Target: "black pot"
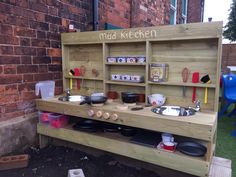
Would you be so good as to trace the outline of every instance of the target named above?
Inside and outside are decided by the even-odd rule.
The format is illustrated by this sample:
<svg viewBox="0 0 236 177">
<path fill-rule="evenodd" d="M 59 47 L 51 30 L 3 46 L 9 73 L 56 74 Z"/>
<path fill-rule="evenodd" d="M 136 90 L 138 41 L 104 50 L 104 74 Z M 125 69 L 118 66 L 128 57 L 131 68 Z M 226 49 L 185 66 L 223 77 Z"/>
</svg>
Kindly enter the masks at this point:
<svg viewBox="0 0 236 177">
<path fill-rule="evenodd" d="M 123 92 L 121 93 L 122 99 L 122 101 L 125 103 L 136 103 L 138 100 L 138 94 L 130 92 Z"/>
<path fill-rule="evenodd" d="M 74 125 L 73 124 L 73 129 L 78 130 L 89 132 L 95 132 L 100 130 L 100 122 L 92 120 L 90 120 L 84 119 L 86 120 L 81 120 Z"/>
</svg>

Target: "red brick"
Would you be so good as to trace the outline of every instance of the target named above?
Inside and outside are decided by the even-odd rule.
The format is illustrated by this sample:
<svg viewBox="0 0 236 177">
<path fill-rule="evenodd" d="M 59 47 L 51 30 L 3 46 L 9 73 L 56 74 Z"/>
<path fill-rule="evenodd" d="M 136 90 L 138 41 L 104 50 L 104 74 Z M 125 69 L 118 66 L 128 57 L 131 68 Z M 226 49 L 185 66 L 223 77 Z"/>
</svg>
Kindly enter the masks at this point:
<svg viewBox="0 0 236 177">
<path fill-rule="evenodd" d="M 35 89 L 35 83 L 22 83 L 24 84 L 19 84 L 18 87 L 19 91 L 22 92 L 34 91 Z"/>
<path fill-rule="evenodd" d="M 63 93 L 63 88 L 61 87 L 56 87 L 55 90 L 55 95 L 59 95 Z"/>
<path fill-rule="evenodd" d="M 47 15 L 45 17 L 45 21 L 51 23 L 59 25 L 61 25 L 61 18 L 55 16 Z"/>
<path fill-rule="evenodd" d="M 20 45 L 23 46 L 30 46 L 31 44 L 30 43 L 30 39 L 28 38 L 20 38 Z"/>
<path fill-rule="evenodd" d="M 25 154 L 21 154 L 23 155 L 8 156 L 2 157 L 0 159 L 0 170 L 7 170 L 11 169 L 20 168 L 27 167 L 28 165 L 29 159 L 29 155 Z"/>
<path fill-rule="evenodd" d="M 48 67 L 48 70 L 52 72 L 58 72 L 62 71 L 62 65 L 51 65 L 51 63 Z"/>
<path fill-rule="evenodd" d="M 47 73 L 48 71 L 48 65 L 39 65 L 39 73 Z"/>
<path fill-rule="evenodd" d="M 54 24 L 50 24 L 49 27 L 49 31 L 54 33 L 58 33 L 59 29 L 59 26 Z"/>
<path fill-rule="evenodd" d="M 51 56 L 52 57 L 61 57 L 62 56 L 62 52 L 61 49 L 57 48 L 53 48 L 55 49 L 48 49 L 47 51 L 47 55 Z"/>
<path fill-rule="evenodd" d="M 32 46 L 43 47 L 49 47 L 50 45 L 50 41 L 49 40 L 41 39 L 31 39 L 32 45 Z"/>
<path fill-rule="evenodd" d="M 53 73 L 53 77 L 54 81 L 56 79 L 61 79 L 62 77 L 62 72 L 58 72 L 60 73 Z"/>
<path fill-rule="evenodd" d="M 11 16 L 7 15 L 3 21 L 4 23 L 18 26 L 27 27 L 28 27 L 29 24 L 27 19 L 25 18 L 20 17 L 16 16 Z"/>
<path fill-rule="evenodd" d="M 21 64 L 32 64 L 32 61 L 31 56 L 21 56 L 21 57 L 20 61 L 21 59 Z"/>
<path fill-rule="evenodd" d="M 5 107 L 5 113 L 8 113 L 17 111 L 17 104 L 15 103 L 8 103 L 10 104 L 6 104 Z"/>
<path fill-rule="evenodd" d="M 13 75 L 7 74 L 9 75 L 2 75 L 4 74 L 0 75 L 0 84 L 8 84 L 21 83 L 22 81 L 22 76 L 20 75 Z"/>
<path fill-rule="evenodd" d="M 3 64 L 20 64 L 20 57 L 12 56 L 0 56 L 0 65 Z"/>
<path fill-rule="evenodd" d="M 53 79 L 53 74 L 51 73 L 43 73 L 39 74 L 35 74 L 34 77 L 35 81 L 51 80 Z"/>
<path fill-rule="evenodd" d="M 13 47 L 11 46 L 0 46 L 0 54 L 3 55 L 9 55 L 13 54 Z"/>
<path fill-rule="evenodd" d="M 28 0 L 17 0 L 16 2 L 16 6 L 18 6 L 26 8 L 28 7 Z"/>
<path fill-rule="evenodd" d="M 29 91 L 27 92 L 22 92 L 21 94 L 21 98 L 24 100 L 29 100 L 36 99 L 37 98 L 34 91 Z"/>
<path fill-rule="evenodd" d="M 19 100 L 19 95 L 17 94 L 13 95 L 5 95 L 0 97 L 0 105 L 5 105 L 10 103 L 14 103 Z"/>
<path fill-rule="evenodd" d="M 54 7 L 49 7 L 49 14 L 54 16 L 58 16 L 58 9 Z"/>
<path fill-rule="evenodd" d="M 48 12 L 48 7 L 42 3 L 38 3 L 37 1 L 35 2 L 33 1 L 29 1 L 29 5 L 30 9 L 41 12 L 46 13 Z"/>
<path fill-rule="evenodd" d="M 14 50 L 15 48 L 15 54 L 18 55 L 36 55 L 36 48 L 28 47 L 16 47 L 15 45 Z"/>
<path fill-rule="evenodd" d="M 41 57 L 33 57 L 33 64 L 47 64 L 51 63 L 51 58 L 47 56 L 43 56 Z"/>
<path fill-rule="evenodd" d="M 37 56 L 46 56 L 46 49 L 44 48 L 37 48 Z"/>
<path fill-rule="evenodd" d="M 51 57 L 52 61 L 52 64 L 62 64 L 62 58 L 60 57 Z"/>
<path fill-rule="evenodd" d="M 0 74 L 4 73 L 3 72 L 3 66 L 0 65 Z"/>
<path fill-rule="evenodd" d="M 18 88 L 17 84 L 14 84 L 10 85 L 6 85 L 5 88 L 5 94 L 9 94 L 7 95 L 12 94 L 19 94 Z"/>
<path fill-rule="evenodd" d="M 36 31 L 28 28 L 16 27 L 15 26 L 14 33 L 16 36 L 33 37 L 36 37 Z"/>
<path fill-rule="evenodd" d="M 31 74 L 24 74 L 23 77 L 23 82 L 30 82 L 34 81 L 34 76 Z"/>
<path fill-rule="evenodd" d="M 16 65 L 5 65 L 4 68 L 4 74 L 16 74 Z"/>
<path fill-rule="evenodd" d="M 49 29 L 49 24 L 47 23 L 34 21 L 30 21 L 30 26 L 33 30 L 34 29 L 45 31 L 48 31 Z"/>
<path fill-rule="evenodd" d="M 38 71 L 38 65 L 18 65 L 17 68 L 17 72 L 18 74 L 25 73 L 37 73 Z"/>
<path fill-rule="evenodd" d="M 0 24 L 0 34 L 11 35 L 13 34 L 13 30 L 12 26 L 3 24 Z"/>
<path fill-rule="evenodd" d="M 45 22 L 45 14 L 40 12 L 30 11 L 27 13 L 30 14 L 29 17 L 29 19 L 40 22 Z"/>
<path fill-rule="evenodd" d="M 47 37 L 48 39 L 57 40 L 57 41 L 61 40 L 61 35 L 59 33 L 55 32 L 47 32 Z"/>
<path fill-rule="evenodd" d="M 5 86 L 4 85 L 0 85 L 0 95 L 4 94 L 5 92 Z"/>
<path fill-rule="evenodd" d="M 37 31 L 37 38 L 40 39 L 42 38 L 43 39 L 47 38 L 46 37 L 46 32 L 42 31 Z"/>
</svg>

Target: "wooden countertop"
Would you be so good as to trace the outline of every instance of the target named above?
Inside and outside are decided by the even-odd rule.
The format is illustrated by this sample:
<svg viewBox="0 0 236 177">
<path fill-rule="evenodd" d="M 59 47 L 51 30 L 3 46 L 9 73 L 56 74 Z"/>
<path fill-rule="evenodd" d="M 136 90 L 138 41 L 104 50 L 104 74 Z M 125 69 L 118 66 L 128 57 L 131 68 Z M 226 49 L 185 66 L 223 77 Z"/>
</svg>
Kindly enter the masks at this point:
<svg viewBox="0 0 236 177">
<path fill-rule="evenodd" d="M 114 123 L 127 125 L 156 131 L 167 132 L 179 135 L 206 140 L 212 140 L 215 132 L 217 121 L 217 112 L 196 112 L 196 114 L 191 116 L 180 117 L 170 116 L 165 116 L 154 113 L 151 111 L 151 107 L 146 107 L 142 110 L 137 111 L 125 110 L 119 110 L 115 107 L 120 104 L 116 102 L 110 103 L 103 106 L 95 107 L 86 104 L 80 106 L 78 102 L 63 102 L 58 100 L 58 97 L 57 97 L 46 100 L 39 99 L 35 101 L 39 110 L 55 112 L 63 114 L 75 116 L 79 117 L 88 118 Z M 115 113 L 119 116 L 119 120 L 115 121 L 109 119 L 107 120 L 101 118 L 93 117 L 89 117 L 87 114 L 88 110 L 92 110 L 91 109 L 95 112 L 99 110 L 104 112 Z"/>
</svg>

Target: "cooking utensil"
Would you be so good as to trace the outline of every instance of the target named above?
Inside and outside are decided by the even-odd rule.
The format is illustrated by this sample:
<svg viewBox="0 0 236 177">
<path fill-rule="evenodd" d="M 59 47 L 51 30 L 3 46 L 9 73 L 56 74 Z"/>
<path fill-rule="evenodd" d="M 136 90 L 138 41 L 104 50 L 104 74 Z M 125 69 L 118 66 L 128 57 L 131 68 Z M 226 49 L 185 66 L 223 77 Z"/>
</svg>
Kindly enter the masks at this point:
<svg viewBox="0 0 236 177">
<path fill-rule="evenodd" d="M 210 84 L 211 82 L 209 75 L 208 74 L 206 75 L 201 78 L 201 82 L 205 83 L 206 84 Z M 204 103 L 207 104 L 208 100 L 208 89 L 206 86 L 204 96 Z"/>
<path fill-rule="evenodd" d="M 190 73 L 189 69 L 185 67 L 182 71 L 182 79 L 184 83 L 186 83 L 188 79 Z M 187 96 L 186 95 L 186 86 L 184 86 L 183 89 L 183 97 Z"/>
<path fill-rule="evenodd" d="M 121 129 L 121 133 L 124 137 L 125 136 L 129 137 L 135 135 L 137 133 L 137 129 L 132 127 L 126 126 L 122 126 Z"/>
<path fill-rule="evenodd" d="M 199 156 L 204 156 L 207 150 L 207 148 L 201 144 L 196 142 L 181 142 L 183 143 L 179 143 L 177 146 L 177 150 L 187 155 L 198 157 Z"/>
<path fill-rule="evenodd" d="M 73 124 L 73 129 L 78 130 L 89 132 L 96 132 L 100 130 L 100 123 L 98 121 L 88 120 L 81 120 L 78 122 L 74 125 Z"/>
<path fill-rule="evenodd" d="M 97 69 L 93 68 L 92 70 L 92 74 L 95 79 L 97 76 L 98 78 L 99 72 Z M 96 80 L 94 79 L 94 93 L 96 90 Z"/>
<path fill-rule="evenodd" d="M 138 94 L 130 92 L 121 92 L 122 100 L 124 103 L 136 103 L 138 100 Z"/>
<path fill-rule="evenodd" d="M 194 72 L 192 75 L 192 83 L 198 83 L 199 81 L 199 72 Z M 194 103 L 196 99 L 196 87 L 194 86 L 193 88 L 192 101 Z"/>
<path fill-rule="evenodd" d="M 87 104 L 85 103 L 89 104 L 93 104 L 94 105 L 99 104 L 103 104 L 107 101 L 107 97 L 103 96 L 86 96 L 84 100 L 84 101 L 81 102 L 80 105 Z"/>
</svg>

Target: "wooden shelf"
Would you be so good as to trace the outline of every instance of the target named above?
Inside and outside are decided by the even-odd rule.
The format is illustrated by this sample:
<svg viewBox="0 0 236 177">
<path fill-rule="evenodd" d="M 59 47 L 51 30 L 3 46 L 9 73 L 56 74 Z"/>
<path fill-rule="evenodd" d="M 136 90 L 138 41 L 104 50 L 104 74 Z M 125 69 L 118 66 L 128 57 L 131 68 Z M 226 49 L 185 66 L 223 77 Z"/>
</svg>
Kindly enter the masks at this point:
<svg viewBox="0 0 236 177">
<path fill-rule="evenodd" d="M 214 84 L 209 84 L 195 83 L 191 83 L 175 82 L 168 82 L 170 81 L 164 82 L 156 82 L 148 81 L 148 84 L 155 85 L 165 85 L 169 86 L 170 85 L 175 86 L 179 86 L 194 87 L 200 87 L 207 88 L 205 87 L 210 88 L 216 88 L 216 85 Z"/>
<path fill-rule="evenodd" d="M 65 78 L 68 79 L 79 79 L 90 80 L 103 81 L 103 78 L 96 78 L 88 77 L 74 76 L 66 75 Z"/>
<path fill-rule="evenodd" d="M 145 83 L 140 83 L 130 82 L 116 81 L 112 81 L 108 80 L 110 81 L 105 81 L 106 84 L 108 84 L 121 85 L 132 86 L 145 87 Z"/>
<path fill-rule="evenodd" d="M 199 158 L 187 156 L 182 154 L 178 152 L 174 153 L 167 152 L 153 148 L 148 147 L 136 144 L 130 143 L 128 138 L 122 136 L 118 134 L 117 135 L 109 133 L 88 133 L 79 131 L 75 131 L 69 126 L 65 128 L 58 128 L 60 129 L 51 128 L 50 126 L 41 124 L 39 123 L 37 126 L 37 131 L 39 134 L 68 141 L 71 142 L 76 143 L 110 152 L 121 155 L 140 160 L 172 169 L 181 171 L 199 176 L 204 176 L 208 173 L 209 169 L 210 163 L 205 161 L 204 158 Z M 126 148 L 119 148 L 124 147 Z M 106 144 L 106 146 L 103 145 Z"/>
<path fill-rule="evenodd" d="M 114 65 L 127 66 L 146 66 L 146 63 L 112 63 L 106 62 L 105 65 Z"/>
</svg>

